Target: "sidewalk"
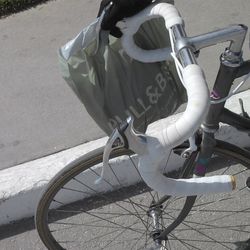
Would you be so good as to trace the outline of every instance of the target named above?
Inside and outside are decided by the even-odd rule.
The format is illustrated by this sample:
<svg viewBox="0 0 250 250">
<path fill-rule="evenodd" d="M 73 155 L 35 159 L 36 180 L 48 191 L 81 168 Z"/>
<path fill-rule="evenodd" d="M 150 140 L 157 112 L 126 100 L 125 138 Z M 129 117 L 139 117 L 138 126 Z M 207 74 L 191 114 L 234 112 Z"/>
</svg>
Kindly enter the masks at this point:
<svg viewBox="0 0 250 250">
<path fill-rule="evenodd" d="M 62 79 L 59 72 L 56 53 L 58 47 L 73 37 L 92 20 L 98 8 L 100 0 L 88 1 L 75 0 L 74 4 L 66 0 L 50 2 L 25 12 L 0 20 L 1 61 L 0 76 L 0 85 L 1 89 L 0 108 L 1 115 L 0 126 L 0 169 L 5 169 L 0 172 L 0 224 L 8 223 L 14 220 L 33 215 L 38 196 L 41 190 L 54 175 L 69 162 L 79 156 L 95 148 L 105 144 L 106 138 L 101 138 L 105 135 L 94 123 L 72 92 L 66 85 Z M 237 23 L 244 23 L 250 26 L 250 18 L 249 13 L 250 3 L 243 0 L 235 1 L 229 0 L 226 6 L 223 0 L 200 1 L 192 0 L 188 1 L 176 0 L 176 4 L 185 20 L 188 34 L 192 35 Z M 219 46 L 215 48 L 205 49 L 201 55 L 199 61 L 201 65 L 205 70 L 210 86 L 215 78 L 215 73 L 218 66 L 218 57 L 224 46 Z M 228 131 L 226 126 L 222 135 L 229 139 L 236 140 L 242 145 L 246 144 L 245 136 L 234 138 L 234 131 Z M 250 58 L 248 43 L 244 46 L 245 58 Z M 239 106 L 237 100 L 229 106 L 234 108 Z M 193 14 L 195 5 L 195 13 L 202 13 L 197 22 L 197 16 Z M 249 98 L 249 91 L 244 93 L 246 102 Z M 246 105 L 246 110 L 250 110 L 250 103 Z"/>
</svg>

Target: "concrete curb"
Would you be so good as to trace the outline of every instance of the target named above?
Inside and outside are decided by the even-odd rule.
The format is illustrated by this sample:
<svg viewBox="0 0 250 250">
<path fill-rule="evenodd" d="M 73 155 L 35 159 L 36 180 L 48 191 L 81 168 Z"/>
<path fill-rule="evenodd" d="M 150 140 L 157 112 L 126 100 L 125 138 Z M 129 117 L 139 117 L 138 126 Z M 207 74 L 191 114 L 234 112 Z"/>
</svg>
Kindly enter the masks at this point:
<svg viewBox="0 0 250 250">
<path fill-rule="evenodd" d="M 70 162 L 79 157 L 95 149 L 105 145 L 107 138 L 106 137 L 61 152 L 53 155 L 49 156 L 0 171 L 0 226 L 17 220 L 33 216 L 40 194 L 42 190 L 53 176 Z M 222 124 L 218 138 L 234 143 L 241 146 L 249 146 L 250 142 L 249 137 L 244 133 L 236 131 L 236 129 L 230 127 Z M 230 98 L 227 103 L 228 108 L 236 112 L 240 112 L 240 108 L 238 98 L 243 98 L 246 110 L 250 110 L 248 107 L 250 107 L 250 90 L 248 90 Z M 154 131 L 160 129 L 164 125 L 160 122 L 155 122 L 149 126 L 148 133 L 149 134 L 153 135 Z M 122 166 L 118 168 L 122 171 L 118 174 L 121 174 L 125 180 L 129 180 L 124 176 L 129 172 L 125 167 L 127 166 Z M 181 163 L 172 158 L 170 163 L 174 166 Z M 170 119 L 175 119 L 179 116 L 177 115 Z M 103 190 L 104 186 L 99 186 L 99 188 Z"/>
</svg>

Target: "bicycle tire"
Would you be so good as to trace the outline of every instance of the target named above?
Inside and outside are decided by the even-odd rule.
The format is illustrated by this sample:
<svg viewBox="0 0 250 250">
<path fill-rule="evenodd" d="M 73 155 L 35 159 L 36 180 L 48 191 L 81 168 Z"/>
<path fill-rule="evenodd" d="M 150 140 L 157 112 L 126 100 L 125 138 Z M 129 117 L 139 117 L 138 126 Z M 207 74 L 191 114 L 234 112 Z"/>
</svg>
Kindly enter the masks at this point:
<svg viewBox="0 0 250 250">
<path fill-rule="evenodd" d="M 61 243 L 58 242 L 53 234 L 56 231 L 51 232 L 49 228 L 47 214 L 48 216 L 48 210 L 51 203 L 58 192 L 67 181 L 73 178 L 84 170 L 89 169 L 94 162 L 101 162 L 103 149 L 102 148 L 94 151 L 78 159 L 70 164 L 55 176 L 44 191 L 38 205 L 36 215 L 36 226 L 40 237 L 48 249 L 58 250 L 59 249 L 79 249 L 79 245 L 75 248 L 71 247 L 69 242 L 66 242 L 67 248 Z M 229 144 L 218 142 L 214 151 L 225 158 L 228 158 L 247 165 L 250 163 L 250 154 L 246 151 L 243 150 L 237 151 L 236 148 Z M 182 203 L 180 208 L 177 212 L 179 213 L 168 226 L 166 230 L 175 228 L 177 224 L 179 225 L 187 217 L 188 213 L 191 208 L 196 197 L 184 197 L 184 206 Z M 187 177 L 194 164 L 195 157 L 191 157 L 184 165 L 188 166 L 182 177 Z M 115 151 L 112 155 L 112 157 L 120 156 L 125 154 L 132 155 L 131 151 L 122 149 Z M 142 249 L 135 245 L 130 248 L 124 242 L 119 248 L 115 245 L 115 249 Z M 184 244 L 182 238 L 181 243 L 181 248 L 170 248 L 173 249 L 181 249 L 184 247 L 188 249 L 190 247 L 194 248 L 196 247 L 189 242 Z M 104 249 L 103 245 L 87 247 L 87 245 L 83 245 L 87 249 Z M 177 241 L 176 236 L 171 235 L 171 230 L 168 234 L 168 245 L 170 241 L 169 236 L 171 236 L 173 241 Z M 108 249 L 113 246 L 108 243 Z M 227 245 L 223 244 L 219 244 L 220 247 Z M 177 198 L 174 202 L 179 202 Z M 168 249 L 165 245 L 163 249 Z M 142 188 L 144 191 L 145 187 Z M 87 211 L 80 211 L 83 212 Z"/>
</svg>

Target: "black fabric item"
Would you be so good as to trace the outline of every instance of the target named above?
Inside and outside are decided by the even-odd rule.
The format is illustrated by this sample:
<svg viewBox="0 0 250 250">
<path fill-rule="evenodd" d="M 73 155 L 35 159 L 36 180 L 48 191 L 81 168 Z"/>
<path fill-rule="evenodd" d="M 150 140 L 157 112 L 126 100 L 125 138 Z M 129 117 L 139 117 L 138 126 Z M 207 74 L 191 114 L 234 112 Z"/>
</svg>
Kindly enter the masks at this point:
<svg viewBox="0 0 250 250">
<path fill-rule="evenodd" d="M 102 22 L 101 27 L 104 30 L 110 30 L 110 34 L 118 38 L 122 36 L 122 33 L 118 27 L 116 27 L 116 23 L 126 17 L 128 17 L 132 16 L 136 14 L 148 6 L 152 3 L 152 0 L 112 0 L 114 1 L 108 0 L 102 0 L 99 11 L 98 15 L 100 16 L 100 15 L 103 10 L 108 4 L 112 2 L 113 3 L 111 7 L 107 10 L 105 14 Z"/>
</svg>

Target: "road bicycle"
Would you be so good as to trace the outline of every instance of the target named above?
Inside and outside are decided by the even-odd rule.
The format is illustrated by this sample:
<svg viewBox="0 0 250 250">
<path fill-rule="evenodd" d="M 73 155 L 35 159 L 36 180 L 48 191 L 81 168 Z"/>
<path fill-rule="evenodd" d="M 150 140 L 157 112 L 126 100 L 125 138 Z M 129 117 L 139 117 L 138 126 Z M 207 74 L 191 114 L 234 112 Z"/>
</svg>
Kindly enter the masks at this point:
<svg viewBox="0 0 250 250">
<path fill-rule="evenodd" d="M 249 249 L 250 215 L 249 182 L 250 151 L 216 138 L 220 123 L 224 123 L 248 134 L 250 129 L 250 119 L 240 99 L 243 114 L 237 114 L 225 108 L 226 100 L 236 92 L 239 86 L 235 90 L 231 91 L 236 79 L 244 77 L 240 87 L 250 75 L 250 61 L 243 61 L 242 48 L 247 32 L 247 26 L 240 24 L 193 37 L 187 37 L 182 19 L 174 6 L 162 3 L 150 6 L 135 16 L 124 20 L 117 25 L 123 30 L 122 43 L 128 54 L 137 60 L 148 62 L 164 60 L 171 54 L 175 61 L 179 75 L 187 91 L 188 103 L 185 112 L 173 123 L 169 125 L 167 120 L 161 121 L 164 126 L 163 131 L 155 131 L 154 135 L 140 134 L 133 129 L 133 119 L 129 118 L 118 127 L 110 137 L 105 147 L 99 148 L 79 158 L 64 168 L 51 180 L 41 196 L 35 216 L 36 226 L 40 237 L 48 249 L 210 249 Z M 144 51 L 133 43 L 133 35 L 143 22 L 159 16 L 163 17 L 171 38 L 172 52 L 164 48 L 152 51 Z M 230 40 L 230 44 L 220 56 L 220 66 L 214 86 L 210 96 L 203 73 L 196 60 L 202 48 L 218 44 Z M 176 163 L 177 159 L 183 159 L 183 164 L 171 168 L 167 165 Z"/>
</svg>

